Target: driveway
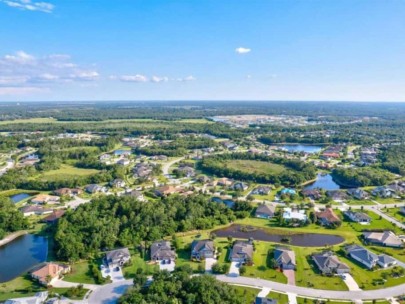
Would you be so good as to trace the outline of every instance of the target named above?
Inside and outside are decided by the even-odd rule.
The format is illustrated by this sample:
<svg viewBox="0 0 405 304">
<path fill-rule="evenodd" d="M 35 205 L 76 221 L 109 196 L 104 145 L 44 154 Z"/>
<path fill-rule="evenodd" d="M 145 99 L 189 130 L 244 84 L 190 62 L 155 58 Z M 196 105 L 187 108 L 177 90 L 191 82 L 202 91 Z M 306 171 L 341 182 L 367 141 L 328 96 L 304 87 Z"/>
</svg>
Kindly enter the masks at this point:
<svg viewBox="0 0 405 304">
<path fill-rule="evenodd" d="M 125 280 L 124 276 L 122 272 L 122 268 L 120 266 L 118 271 L 116 267 L 106 267 L 102 269 L 101 270 L 101 271 L 103 278 L 110 276 L 111 281 L 114 282 Z"/>
<path fill-rule="evenodd" d="M 210 273 L 212 269 L 212 267 L 216 262 L 217 264 L 217 259 L 213 258 L 206 258 L 205 261 L 205 271 Z"/>
<path fill-rule="evenodd" d="M 101 286 L 95 290 L 91 293 L 88 299 L 88 304 L 113 304 L 117 303 L 118 299 L 122 296 L 129 287 L 133 285 L 133 280 L 124 280 L 121 281 Z"/>
<path fill-rule="evenodd" d="M 287 277 L 287 284 L 292 285 L 296 285 L 295 280 L 295 271 L 293 270 L 289 270 L 289 269 L 287 270 L 283 270 L 283 274 Z"/>
<path fill-rule="evenodd" d="M 83 199 L 77 196 L 75 196 L 72 200 L 66 203 L 66 207 L 67 206 L 73 209 L 76 209 L 79 205 L 87 203 L 91 200 L 89 199 Z"/>
<path fill-rule="evenodd" d="M 356 281 L 354 279 L 351 274 L 344 274 L 343 276 L 342 274 L 342 279 L 347 286 L 350 291 L 356 291 L 361 290 L 358 285 Z"/>
<path fill-rule="evenodd" d="M 240 263 L 238 262 L 231 262 L 231 264 L 230 268 L 229 273 L 228 275 L 234 277 L 235 277 L 239 276 L 240 272 L 239 271 Z"/>
<path fill-rule="evenodd" d="M 173 272 L 175 268 L 175 262 L 173 261 L 172 260 L 170 264 L 166 263 L 164 264 L 162 260 L 159 264 L 159 267 L 160 271 L 166 270 L 170 272 Z"/>
</svg>

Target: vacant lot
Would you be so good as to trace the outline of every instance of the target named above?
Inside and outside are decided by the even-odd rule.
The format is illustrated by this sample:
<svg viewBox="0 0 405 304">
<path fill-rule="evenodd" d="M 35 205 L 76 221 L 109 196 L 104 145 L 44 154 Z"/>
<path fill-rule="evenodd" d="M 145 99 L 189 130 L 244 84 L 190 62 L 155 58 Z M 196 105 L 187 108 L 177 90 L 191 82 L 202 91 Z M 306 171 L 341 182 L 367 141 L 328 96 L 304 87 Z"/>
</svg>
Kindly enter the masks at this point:
<svg viewBox="0 0 405 304">
<path fill-rule="evenodd" d="M 93 169 L 88 169 L 78 168 L 70 165 L 64 164 L 62 164 L 60 168 L 56 170 L 52 170 L 44 172 L 39 178 L 45 180 L 52 180 L 50 181 L 59 180 L 63 180 L 76 177 L 88 176 L 91 175 L 96 174 L 100 171 L 99 170 Z"/>
<path fill-rule="evenodd" d="M 259 173 L 267 174 L 271 173 L 276 175 L 279 174 L 285 170 L 284 166 L 268 162 L 252 160 L 228 160 L 223 163 L 229 168 L 232 169 L 246 172 L 251 173 Z"/>
</svg>

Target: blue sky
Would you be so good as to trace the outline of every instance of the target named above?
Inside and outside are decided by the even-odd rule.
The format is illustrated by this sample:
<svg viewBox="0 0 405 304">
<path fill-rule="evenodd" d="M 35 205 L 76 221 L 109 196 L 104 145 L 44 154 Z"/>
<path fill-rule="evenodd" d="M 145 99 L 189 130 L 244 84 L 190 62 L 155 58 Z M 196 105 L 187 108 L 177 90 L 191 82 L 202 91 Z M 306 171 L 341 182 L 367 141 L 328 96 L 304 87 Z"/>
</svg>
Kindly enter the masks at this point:
<svg viewBox="0 0 405 304">
<path fill-rule="evenodd" d="M 0 0 L 0 100 L 237 100 L 337 100 L 360 101 L 405 101 L 405 1 L 401 0 L 203 0 L 108 0 Z"/>
</svg>

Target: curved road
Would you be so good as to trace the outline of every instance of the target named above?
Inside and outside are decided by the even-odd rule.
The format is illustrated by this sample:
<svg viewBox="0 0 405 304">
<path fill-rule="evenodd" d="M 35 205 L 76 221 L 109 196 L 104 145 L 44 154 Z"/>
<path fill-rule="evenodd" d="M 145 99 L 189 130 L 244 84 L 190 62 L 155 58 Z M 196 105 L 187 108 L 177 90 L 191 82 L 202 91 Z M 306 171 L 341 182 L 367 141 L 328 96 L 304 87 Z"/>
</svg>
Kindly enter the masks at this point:
<svg viewBox="0 0 405 304">
<path fill-rule="evenodd" d="M 166 163 L 162 166 L 162 169 L 163 175 L 168 175 L 169 173 L 169 171 L 170 167 L 176 163 L 181 161 L 185 159 L 185 157 L 180 157 L 182 158 L 178 158 Z"/>
<path fill-rule="evenodd" d="M 364 300 L 385 299 L 400 296 L 405 293 L 405 284 L 387 288 L 375 290 L 344 291 L 323 290 L 289 285 L 281 283 L 260 279 L 240 276 L 236 277 L 232 277 L 224 275 L 219 275 L 215 277 L 220 281 L 231 284 L 244 285 L 248 287 L 263 288 L 271 288 L 272 290 L 284 293 L 293 293 L 303 297 L 324 299 L 347 300 L 353 301 L 354 300 Z"/>
</svg>

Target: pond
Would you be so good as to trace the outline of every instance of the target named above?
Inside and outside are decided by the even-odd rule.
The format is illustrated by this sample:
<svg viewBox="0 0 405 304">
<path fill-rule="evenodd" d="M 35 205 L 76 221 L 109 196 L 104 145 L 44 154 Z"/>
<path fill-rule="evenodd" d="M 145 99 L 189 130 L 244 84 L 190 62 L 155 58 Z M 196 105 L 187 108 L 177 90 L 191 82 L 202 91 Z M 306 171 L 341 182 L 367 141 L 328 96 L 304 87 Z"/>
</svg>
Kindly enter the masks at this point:
<svg viewBox="0 0 405 304">
<path fill-rule="evenodd" d="M 318 174 L 315 182 L 309 184 L 304 187 L 305 190 L 317 189 L 330 190 L 339 190 L 341 187 L 335 182 L 330 174 Z"/>
<path fill-rule="evenodd" d="M 30 234 L 26 234 L 1 247 L 0 248 L 0 283 L 9 281 L 17 277 L 26 272 L 36 265 L 47 260 L 48 247 L 48 243 L 45 237 Z"/>
<path fill-rule="evenodd" d="M 21 201 L 30 197 L 32 195 L 30 195 L 26 193 L 20 193 L 18 194 L 17 194 L 10 196 L 10 198 L 13 203 L 17 203 Z"/>
<path fill-rule="evenodd" d="M 283 144 L 282 149 L 287 150 L 287 151 L 292 153 L 295 152 L 316 153 L 317 153 L 321 151 L 323 147 L 322 146 L 310 145 L 302 145 L 296 144 L 298 145 L 284 145 Z"/>
<path fill-rule="evenodd" d="M 325 234 L 309 233 L 285 233 L 284 235 L 282 231 L 278 233 L 273 233 L 264 229 L 259 228 L 255 227 L 248 227 L 247 231 L 243 228 L 247 226 L 235 224 L 228 227 L 214 231 L 215 234 L 219 237 L 226 237 L 230 236 L 234 238 L 243 239 L 247 239 L 252 238 L 259 241 L 265 241 L 279 243 L 283 243 L 283 239 L 287 237 L 290 241 L 286 244 L 297 246 L 308 247 L 321 247 L 327 245 L 334 245 L 342 243 L 345 239 L 340 236 L 336 235 Z"/>
</svg>

